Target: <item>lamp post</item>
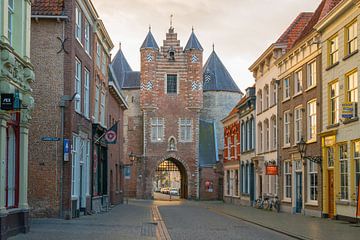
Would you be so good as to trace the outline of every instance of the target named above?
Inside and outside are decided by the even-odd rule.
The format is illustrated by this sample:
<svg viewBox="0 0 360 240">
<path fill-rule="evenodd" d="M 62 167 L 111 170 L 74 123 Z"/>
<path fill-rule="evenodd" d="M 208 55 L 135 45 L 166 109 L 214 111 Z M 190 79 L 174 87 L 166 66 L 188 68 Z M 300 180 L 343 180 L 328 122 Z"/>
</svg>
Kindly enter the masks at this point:
<svg viewBox="0 0 360 240">
<path fill-rule="evenodd" d="M 322 157 L 320 156 L 306 156 L 307 144 L 304 139 L 303 136 L 300 141 L 300 142 L 297 143 L 297 147 L 301 157 L 301 160 L 306 161 L 304 160 L 308 160 L 315 163 L 319 165 L 321 170 L 322 170 Z M 304 163 L 305 165 L 305 162 Z"/>
<path fill-rule="evenodd" d="M 70 102 L 74 100 L 79 101 L 80 99 L 80 95 L 76 92 L 71 96 L 67 95 L 63 95 L 60 100 L 59 106 L 61 109 L 61 124 L 60 133 L 62 149 L 62 156 L 60 172 L 60 214 L 62 218 L 63 216 L 63 178 L 64 158 L 64 116 L 65 114 L 64 113 L 66 105 L 66 102 Z"/>
</svg>

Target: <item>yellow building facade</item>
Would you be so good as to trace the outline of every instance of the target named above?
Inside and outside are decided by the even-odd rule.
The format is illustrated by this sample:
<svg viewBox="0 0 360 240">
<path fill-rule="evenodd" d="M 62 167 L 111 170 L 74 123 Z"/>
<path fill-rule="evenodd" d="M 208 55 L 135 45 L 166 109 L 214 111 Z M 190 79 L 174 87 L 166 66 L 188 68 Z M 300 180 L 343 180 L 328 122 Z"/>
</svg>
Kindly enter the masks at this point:
<svg viewBox="0 0 360 240">
<path fill-rule="evenodd" d="M 360 1 L 356 0 L 348 0 L 341 2 L 325 17 L 315 25 L 315 29 L 321 34 L 322 62 L 322 103 L 323 108 L 322 115 L 322 130 L 320 134 L 322 146 L 322 156 L 323 160 L 322 164 L 323 174 L 322 190 L 323 194 L 323 212 L 325 216 L 338 219 L 346 219 L 350 220 L 355 218 L 356 210 L 356 187 L 360 177 L 360 123 L 358 115 L 359 111 L 359 83 L 358 72 L 360 69 L 360 55 L 358 51 L 359 39 L 358 35 L 359 31 L 360 13 Z"/>
</svg>

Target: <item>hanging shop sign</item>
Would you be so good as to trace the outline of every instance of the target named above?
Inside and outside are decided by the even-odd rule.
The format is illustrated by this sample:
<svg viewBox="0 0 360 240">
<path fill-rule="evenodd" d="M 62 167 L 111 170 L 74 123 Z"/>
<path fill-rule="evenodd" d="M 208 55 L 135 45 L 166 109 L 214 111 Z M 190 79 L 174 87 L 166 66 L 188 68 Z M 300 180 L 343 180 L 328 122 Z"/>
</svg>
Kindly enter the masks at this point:
<svg viewBox="0 0 360 240">
<path fill-rule="evenodd" d="M 266 175 L 278 175 L 278 166 L 274 165 L 267 165 L 266 168 Z"/>
<path fill-rule="evenodd" d="M 354 102 L 344 102 L 346 103 L 342 103 L 341 110 L 341 117 L 344 119 L 350 119 L 354 117 L 355 117 L 356 109 L 356 103 Z"/>
</svg>

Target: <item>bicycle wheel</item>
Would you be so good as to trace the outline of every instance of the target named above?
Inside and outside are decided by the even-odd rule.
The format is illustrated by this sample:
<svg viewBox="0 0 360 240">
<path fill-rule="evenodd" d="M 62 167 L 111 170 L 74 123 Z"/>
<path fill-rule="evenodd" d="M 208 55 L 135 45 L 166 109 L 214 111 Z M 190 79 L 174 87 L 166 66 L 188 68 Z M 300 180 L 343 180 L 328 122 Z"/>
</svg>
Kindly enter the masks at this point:
<svg viewBox="0 0 360 240">
<path fill-rule="evenodd" d="M 265 209 L 269 209 L 270 205 L 269 201 L 268 200 L 264 200 L 263 205 L 264 210 Z"/>
</svg>

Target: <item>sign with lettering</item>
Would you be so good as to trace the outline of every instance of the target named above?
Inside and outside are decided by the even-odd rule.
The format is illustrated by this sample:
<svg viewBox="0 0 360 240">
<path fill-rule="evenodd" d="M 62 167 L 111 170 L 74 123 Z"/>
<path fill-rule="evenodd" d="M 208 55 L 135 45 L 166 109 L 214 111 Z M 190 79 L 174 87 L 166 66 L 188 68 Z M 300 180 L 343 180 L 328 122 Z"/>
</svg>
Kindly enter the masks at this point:
<svg viewBox="0 0 360 240">
<path fill-rule="evenodd" d="M 346 103 L 342 103 L 341 110 L 341 117 L 344 119 L 350 119 L 354 117 L 355 117 L 356 109 L 356 103 L 352 102 L 344 102 Z"/>
<path fill-rule="evenodd" d="M 64 161 L 69 161 L 70 145 L 69 139 L 63 139 L 63 147 L 64 157 Z"/>
<path fill-rule="evenodd" d="M 13 110 L 14 108 L 14 94 L 1 94 L 1 110 Z"/>
<path fill-rule="evenodd" d="M 324 142 L 325 146 L 332 146 L 334 145 L 336 140 L 335 136 L 328 136 L 324 138 Z"/>
<path fill-rule="evenodd" d="M 278 166 L 274 165 L 267 165 L 266 168 L 266 175 L 278 175 Z"/>
</svg>

